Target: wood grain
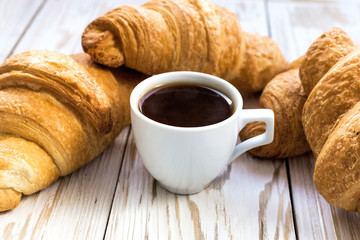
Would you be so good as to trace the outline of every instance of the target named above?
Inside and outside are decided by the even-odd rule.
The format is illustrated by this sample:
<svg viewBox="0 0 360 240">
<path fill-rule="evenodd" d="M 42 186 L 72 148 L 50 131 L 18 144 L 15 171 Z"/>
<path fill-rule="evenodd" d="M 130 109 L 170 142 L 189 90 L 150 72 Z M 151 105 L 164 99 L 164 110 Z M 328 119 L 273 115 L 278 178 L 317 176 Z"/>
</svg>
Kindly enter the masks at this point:
<svg viewBox="0 0 360 240">
<path fill-rule="evenodd" d="M 275 1 L 269 1 L 268 5 L 269 13 L 269 23 L 272 29 L 272 38 L 277 42 L 287 58 L 290 61 L 294 60 L 305 53 L 311 44 L 317 38 L 324 32 L 334 26 L 340 27 L 350 35 L 355 43 L 360 43 L 360 28 L 359 24 L 360 20 L 360 16 L 358 13 L 360 10 L 360 2 L 356 1 L 345 2 L 341 1 L 328 2 L 325 4 L 320 2 L 298 1 L 281 2 Z"/>
<path fill-rule="evenodd" d="M 41 8 L 44 4 L 44 0 L 37 0 L 11 1 L 2 0 L 0 3 L 0 32 L 1 30 L 0 39 L 0 46 L 2 46 L 0 49 L 0 62 L 2 62 L 12 53 L 13 49 L 31 24 L 34 19 L 37 15 Z M 21 3 L 21 7 L 19 7 L 19 2 Z"/>
<path fill-rule="evenodd" d="M 227 168 L 203 191 L 197 194 L 188 196 L 178 195 L 169 192 L 162 188 L 151 176 L 144 167 L 138 154 L 131 134 L 124 159 L 105 238 L 110 239 L 168 239 L 173 237 L 176 239 L 179 235 L 183 239 L 226 239 L 230 238 L 239 239 L 295 239 L 292 221 L 292 211 L 289 199 L 286 172 L 283 161 L 264 161 L 256 159 L 248 154 L 244 154 Z"/>
</svg>

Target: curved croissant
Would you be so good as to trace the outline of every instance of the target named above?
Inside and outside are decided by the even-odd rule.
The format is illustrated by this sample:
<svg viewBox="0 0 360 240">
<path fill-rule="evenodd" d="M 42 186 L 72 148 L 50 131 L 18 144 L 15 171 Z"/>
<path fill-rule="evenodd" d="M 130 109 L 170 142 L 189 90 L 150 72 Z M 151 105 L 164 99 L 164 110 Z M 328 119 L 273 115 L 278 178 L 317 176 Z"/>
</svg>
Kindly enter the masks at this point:
<svg viewBox="0 0 360 240">
<path fill-rule="evenodd" d="M 296 66 L 302 62 L 302 57 L 291 64 L 294 69 L 291 69 L 275 76 L 265 87 L 260 97 L 259 107 L 271 109 L 274 111 L 275 119 L 275 124 L 274 139 L 272 143 L 249 150 L 254 156 L 265 158 L 284 158 L 291 157 L 302 154 L 310 150 L 310 148 L 307 142 L 302 125 L 302 112 L 303 106 L 306 100 L 306 95 L 300 81 L 298 66 Z M 246 125 L 240 133 L 240 137 L 242 141 L 251 138 L 264 132 L 266 128 L 265 123 L 261 122 L 253 122 Z"/>
<path fill-rule="evenodd" d="M 313 43 L 306 54 L 302 68 L 301 80 L 304 86 L 307 84 L 313 87 L 304 106 L 302 120 L 306 136 L 313 153 L 317 157 L 314 175 L 314 182 L 318 191 L 329 203 L 347 210 L 360 212 L 360 147 L 359 143 L 360 137 L 360 120 L 359 116 L 360 108 L 360 49 L 354 46 L 348 36 L 341 29 L 333 28 L 325 33 Z M 313 72 L 308 70 L 309 63 L 316 69 L 323 69 L 323 76 L 317 76 L 319 82 L 310 84 L 306 83 L 312 76 Z"/>
<path fill-rule="evenodd" d="M 49 51 L 29 51 L 14 56 L 6 60 L 0 67 L 0 211 L 11 210 L 19 204 L 22 194 L 31 194 L 48 186 L 60 176 L 66 175 L 85 165 L 104 150 L 119 133 L 122 128 L 130 122 L 129 105 L 128 101 L 132 88 L 146 76 L 134 71 L 125 69 L 107 70 L 93 63 L 88 55 L 84 54 L 75 55 L 71 58 L 61 53 Z"/>
<path fill-rule="evenodd" d="M 169 71 L 184 70 L 198 71 L 218 76 L 227 80 L 241 91 L 260 91 L 272 77 L 288 68 L 288 64 L 277 45 L 269 38 L 254 34 L 243 32 L 236 15 L 224 8 L 211 3 L 205 0 L 152 0 L 141 6 L 124 6 L 113 10 L 95 20 L 88 25 L 82 36 L 82 44 L 84 51 L 91 55 L 94 61 L 111 67 L 126 66 L 147 74 L 156 74 Z"/>
</svg>

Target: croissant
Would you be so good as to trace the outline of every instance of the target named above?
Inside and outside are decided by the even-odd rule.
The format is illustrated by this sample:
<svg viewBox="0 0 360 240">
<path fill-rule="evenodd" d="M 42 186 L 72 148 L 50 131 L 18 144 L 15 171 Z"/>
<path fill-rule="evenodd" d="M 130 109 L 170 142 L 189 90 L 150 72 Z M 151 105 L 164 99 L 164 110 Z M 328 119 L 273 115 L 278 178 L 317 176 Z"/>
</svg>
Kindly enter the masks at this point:
<svg viewBox="0 0 360 240">
<path fill-rule="evenodd" d="M 78 54 L 71 57 L 57 52 L 43 50 L 39 51 L 34 50 L 18 54 L 6 60 L 0 67 L 0 211 L 13 209 L 19 204 L 22 194 L 31 194 L 45 188 L 55 181 L 58 177 L 66 175 L 85 165 L 104 150 L 119 133 L 122 128 L 130 122 L 129 98 L 132 88 L 146 76 L 142 74 L 125 68 L 115 69 L 111 71 L 93 63 L 87 54 Z"/>
<path fill-rule="evenodd" d="M 302 84 L 307 95 L 309 95 L 313 88 L 317 83 L 339 59 L 343 57 L 352 52 L 355 46 L 353 42 L 349 36 L 341 29 L 337 27 L 334 27 L 324 33 L 310 46 L 303 60 L 299 70 L 299 74 L 301 79 Z"/>
<path fill-rule="evenodd" d="M 236 15 L 222 7 L 211 3 L 206 0 L 152 0 L 141 6 L 125 6 L 115 9 L 96 19 L 87 26 L 82 35 L 82 45 L 85 52 L 89 54 L 95 62 L 112 67 L 118 67 L 124 65 L 128 67 L 150 75 L 164 72 L 180 70 L 188 70 L 202 72 L 218 76 L 229 81 L 241 91 L 248 91 L 253 92 L 260 91 L 273 76 L 288 69 L 289 65 L 276 43 L 269 38 L 254 34 L 243 32 Z"/>
<path fill-rule="evenodd" d="M 310 93 L 304 105 L 302 120 L 305 134 L 312 150 L 317 159 L 313 178 L 316 187 L 320 194 L 332 205 L 343 208 L 349 211 L 356 211 L 360 213 L 360 147 L 359 143 L 360 121 L 359 115 L 360 111 L 360 49 L 353 44 L 349 36 L 340 29 L 333 28 L 326 32 L 311 45 L 306 54 L 301 69 L 301 80 L 304 86 L 308 84 Z M 314 71 L 308 67 L 320 70 L 313 79 Z M 313 82 L 308 82 L 311 78 Z"/>
<path fill-rule="evenodd" d="M 302 112 L 303 106 L 307 98 L 299 78 L 299 66 L 303 58 L 300 58 L 292 63 L 291 62 L 292 69 L 277 75 L 266 85 L 260 97 L 259 107 L 271 109 L 274 111 L 275 118 L 274 139 L 272 143 L 249 150 L 255 156 L 263 158 L 284 158 L 291 157 L 302 154 L 310 150 L 310 148 L 307 142 L 302 125 Z M 251 138 L 264 132 L 266 128 L 265 123 L 261 122 L 253 122 L 246 125 L 240 133 L 240 137 L 242 141 Z"/>
</svg>

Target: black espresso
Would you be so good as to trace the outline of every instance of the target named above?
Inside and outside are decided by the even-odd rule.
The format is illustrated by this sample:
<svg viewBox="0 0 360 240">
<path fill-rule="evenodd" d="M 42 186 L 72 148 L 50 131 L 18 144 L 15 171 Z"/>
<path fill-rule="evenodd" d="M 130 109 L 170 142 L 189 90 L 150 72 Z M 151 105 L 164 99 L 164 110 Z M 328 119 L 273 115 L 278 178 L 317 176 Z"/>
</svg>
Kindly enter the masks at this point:
<svg viewBox="0 0 360 240">
<path fill-rule="evenodd" d="M 159 87 L 149 92 L 140 100 L 139 107 L 142 113 L 149 118 L 161 123 L 174 126 L 185 127 L 199 127 L 214 124 L 222 121 L 228 118 L 232 115 L 233 111 L 232 101 L 227 96 L 216 90 L 204 86 L 188 85 L 171 85 L 169 86 Z"/>
</svg>

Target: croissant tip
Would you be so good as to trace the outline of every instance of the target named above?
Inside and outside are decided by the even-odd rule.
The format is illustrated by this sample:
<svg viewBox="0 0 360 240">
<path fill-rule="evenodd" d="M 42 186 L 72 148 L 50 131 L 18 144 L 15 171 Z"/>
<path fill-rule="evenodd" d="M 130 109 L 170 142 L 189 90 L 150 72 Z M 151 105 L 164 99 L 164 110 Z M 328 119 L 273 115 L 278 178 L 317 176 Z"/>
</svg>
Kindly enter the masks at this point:
<svg viewBox="0 0 360 240">
<path fill-rule="evenodd" d="M 19 205 L 22 195 L 21 193 L 16 191 L 12 189 L 0 189 L 0 212 L 9 211 L 14 209 Z"/>
<path fill-rule="evenodd" d="M 92 49 L 96 47 L 103 38 L 102 36 L 101 38 L 101 34 L 96 34 L 89 32 L 85 31 L 82 35 L 81 39 L 81 43 L 84 51 L 87 52 Z"/>
</svg>

